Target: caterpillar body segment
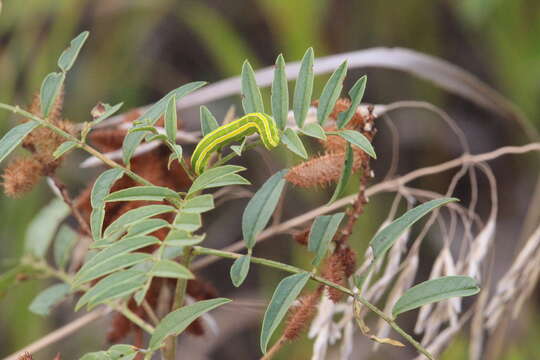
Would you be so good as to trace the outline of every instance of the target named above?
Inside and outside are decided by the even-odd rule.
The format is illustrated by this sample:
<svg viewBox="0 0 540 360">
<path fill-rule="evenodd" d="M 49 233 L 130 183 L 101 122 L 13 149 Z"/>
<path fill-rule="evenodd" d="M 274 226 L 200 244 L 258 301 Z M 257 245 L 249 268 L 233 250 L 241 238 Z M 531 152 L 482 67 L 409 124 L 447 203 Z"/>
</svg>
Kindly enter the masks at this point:
<svg viewBox="0 0 540 360">
<path fill-rule="evenodd" d="M 192 155 L 191 162 L 194 171 L 198 176 L 204 171 L 213 152 L 218 151 L 225 146 L 231 143 L 242 140 L 245 137 L 257 132 L 266 148 L 271 149 L 279 145 L 280 141 L 280 133 L 275 122 L 269 115 L 262 113 L 249 113 L 242 117 L 225 125 L 219 127 L 205 136 L 197 145 Z"/>
</svg>

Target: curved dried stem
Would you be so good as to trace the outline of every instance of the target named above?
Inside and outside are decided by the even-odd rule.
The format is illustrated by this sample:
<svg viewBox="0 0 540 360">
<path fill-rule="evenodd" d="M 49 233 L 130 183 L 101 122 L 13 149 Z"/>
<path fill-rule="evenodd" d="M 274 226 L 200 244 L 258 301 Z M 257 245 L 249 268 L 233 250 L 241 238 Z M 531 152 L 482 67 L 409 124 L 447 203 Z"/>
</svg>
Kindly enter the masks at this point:
<svg viewBox="0 0 540 360">
<path fill-rule="evenodd" d="M 112 309 L 108 307 L 101 307 L 76 319 L 69 323 L 53 331 L 31 344 L 4 358 L 3 360 L 17 360 L 21 354 L 26 352 L 34 354 L 47 347 L 71 335 L 80 329 L 110 313 Z"/>
<path fill-rule="evenodd" d="M 500 148 L 490 152 L 474 155 L 467 154 L 452 160 L 439 164 L 418 169 L 408 173 L 395 179 L 384 181 L 374 185 L 366 189 L 366 196 L 369 197 L 378 193 L 391 191 L 395 191 L 400 187 L 416 179 L 426 176 L 441 173 L 460 166 L 464 164 L 473 164 L 493 160 L 502 156 L 512 154 L 522 154 L 534 151 L 540 151 L 540 142 L 536 143 L 532 143 L 522 146 L 509 146 Z M 283 233 L 312 221 L 317 216 L 335 211 L 343 207 L 350 205 L 357 195 L 353 194 L 340 199 L 330 205 L 321 206 L 282 223 L 268 228 L 257 237 L 258 242 L 268 239 L 277 234 Z M 192 268 L 195 270 L 202 268 L 218 260 L 220 258 L 210 257 L 205 257 L 194 262 Z M 240 240 L 224 248 L 225 251 L 238 251 L 244 249 L 245 245 L 244 241 Z"/>
</svg>

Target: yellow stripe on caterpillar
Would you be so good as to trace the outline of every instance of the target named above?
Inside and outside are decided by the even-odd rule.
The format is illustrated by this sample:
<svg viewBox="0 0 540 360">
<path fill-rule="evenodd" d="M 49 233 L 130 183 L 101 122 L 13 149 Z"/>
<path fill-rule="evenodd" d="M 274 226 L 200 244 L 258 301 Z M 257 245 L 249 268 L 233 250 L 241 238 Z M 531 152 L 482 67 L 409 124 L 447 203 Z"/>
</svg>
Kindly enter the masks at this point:
<svg viewBox="0 0 540 360">
<path fill-rule="evenodd" d="M 269 115 L 262 113 L 251 113 L 220 127 L 209 133 L 199 142 L 192 155 L 191 161 L 194 172 L 199 176 L 207 166 L 209 160 L 212 153 L 233 142 L 238 141 L 256 132 L 259 134 L 264 145 L 267 149 L 271 149 L 279 145 L 280 139 L 280 134 L 275 122 Z"/>
</svg>

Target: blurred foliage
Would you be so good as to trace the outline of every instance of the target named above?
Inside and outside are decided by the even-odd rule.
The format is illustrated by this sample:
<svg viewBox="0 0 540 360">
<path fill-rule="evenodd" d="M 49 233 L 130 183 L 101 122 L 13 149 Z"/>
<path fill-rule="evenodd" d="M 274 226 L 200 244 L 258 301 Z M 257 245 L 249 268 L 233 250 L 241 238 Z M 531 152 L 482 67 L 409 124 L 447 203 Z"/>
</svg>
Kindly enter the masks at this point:
<svg viewBox="0 0 540 360">
<path fill-rule="evenodd" d="M 58 55 L 72 37 L 84 29 L 91 30 L 91 36 L 77 64 L 68 79 L 65 116 L 77 122 L 89 119 L 89 109 L 100 100 L 110 103 L 125 102 L 125 109 L 153 101 L 178 84 L 193 80 L 216 80 L 239 74 L 242 61 L 247 57 L 255 67 L 271 65 L 277 54 L 283 53 L 287 61 L 298 60 L 308 46 L 313 46 L 318 56 L 376 46 L 396 46 L 409 47 L 447 59 L 477 74 L 512 99 L 536 124 L 540 124 L 540 65 L 540 3 L 536 0 L 473 0 L 441 1 L 417 0 L 398 2 L 388 0 L 372 1 L 320 0 L 247 0 L 235 1 L 217 0 L 183 1 L 161 0 L 25 0 L 23 5 L 18 1 L 4 1 L 0 20 L 0 98 L 4 103 L 28 104 L 45 74 L 52 70 Z M 18 289 L 2 303 L 0 314 L 0 356 L 10 353 L 61 323 L 66 318 L 42 320 L 26 311 L 31 298 L 38 292 L 38 287 L 29 284 Z M 0 196 L 0 210 L 3 225 L 0 229 L 1 256 L 0 271 L 10 264 L 8 260 L 20 254 L 25 227 L 49 194 L 43 185 L 20 202 Z M 405 98 L 438 101 L 441 97 L 430 87 L 417 82 L 389 83 L 387 75 L 382 74 L 377 82 L 371 76 L 368 97 L 380 102 Z M 61 174 L 72 187 L 77 188 L 88 179 L 88 172 Z M 375 231 L 368 214 L 380 215 L 378 209 L 370 209 L 359 225 Z M 10 114 L 0 113 L 0 134 L 9 127 Z M 527 351 L 511 350 L 511 359 L 531 359 Z M 525 347 L 536 346 L 535 336 L 531 336 Z M 463 358 L 454 354 L 446 358 Z M 457 354 L 463 353 L 457 343 Z"/>
</svg>

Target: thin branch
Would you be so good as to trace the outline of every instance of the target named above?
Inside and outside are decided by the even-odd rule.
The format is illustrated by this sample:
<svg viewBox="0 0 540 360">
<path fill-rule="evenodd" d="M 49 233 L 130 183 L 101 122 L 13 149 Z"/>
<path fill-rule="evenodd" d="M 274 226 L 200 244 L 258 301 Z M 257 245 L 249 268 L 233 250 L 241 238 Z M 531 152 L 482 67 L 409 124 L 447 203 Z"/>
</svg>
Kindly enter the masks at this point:
<svg viewBox="0 0 540 360">
<path fill-rule="evenodd" d="M 4 358 L 3 360 L 15 360 L 19 359 L 20 355 L 26 352 L 33 354 L 71 335 L 80 329 L 93 322 L 110 313 L 111 309 L 108 307 L 102 307 L 89 313 L 88 313 L 64 326 L 51 332 L 33 343 Z"/>
<path fill-rule="evenodd" d="M 4 103 L 0 103 L 0 109 L 4 109 L 37 122 L 42 126 L 46 127 L 66 139 L 77 143 L 77 146 L 100 160 L 105 164 L 112 168 L 121 169 L 123 172 L 134 180 L 142 185 L 152 186 L 153 184 L 129 169 L 112 160 L 100 152 L 69 133 L 59 128 L 53 124 L 29 112 L 22 109 L 18 106 L 12 106 Z"/>
<path fill-rule="evenodd" d="M 82 215 L 79 210 L 74 204 L 65 185 L 60 181 L 57 176 L 51 176 L 49 177 L 54 184 L 61 196 L 63 200 L 70 209 L 81 229 L 85 234 L 91 238 L 92 236 L 90 228 L 87 222 Z"/>
<path fill-rule="evenodd" d="M 366 196 L 369 197 L 378 193 L 388 191 L 394 190 L 418 178 L 439 173 L 467 164 L 473 164 L 493 160 L 504 155 L 515 154 L 522 154 L 534 151 L 540 151 L 540 142 L 527 144 L 523 146 L 508 146 L 497 149 L 493 151 L 476 155 L 467 154 L 452 160 L 439 164 L 418 169 L 395 179 L 382 182 L 372 186 L 366 189 Z M 257 236 L 257 242 L 266 240 L 277 234 L 289 231 L 291 229 L 302 225 L 312 220 L 317 216 L 332 212 L 350 204 L 356 199 L 357 194 L 353 194 L 340 199 L 330 205 L 321 206 L 275 226 L 270 227 Z M 220 258 L 210 257 L 206 257 L 193 262 L 192 269 L 196 270 L 204 267 L 218 260 Z M 224 248 L 227 251 L 237 251 L 241 250 L 245 247 L 245 243 L 241 240 L 234 243 Z"/>
<path fill-rule="evenodd" d="M 371 67 L 399 70 L 412 74 L 420 78 L 431 82 L 451 93 L 458 95 L 501 116 L 516 122 L 529 137 L 530 141 L 536 141 L 538 137 L 538 131 L 516 106 L 495 90 L 480 80 L 474 75 L 444 60 L 406 48 L 391 48 L 378 47 L 317 58 L 314 64 L 314 73 L 318 75 L 334 71 L 343 61 L 347 60 L 349 69 Z M 240 76 L 223 80 L 197 90 L 177 102 L 177 111 L 199 105 L 240 93 L 241 85 Z M 258 86 L 263 87 L 271 85 L 274 74 L 274 65 L 256 71 L 255 75 Z M 288 62 L 285 69 L 288 80 L 296 79 L 300 66 L 300 62 Z M 100 127 L 119 123 L 124 120 L 124 115 L 120 114 L 101 123 Z M 136 109 L 142 112 L 151 105 Z"/>
</svg>

